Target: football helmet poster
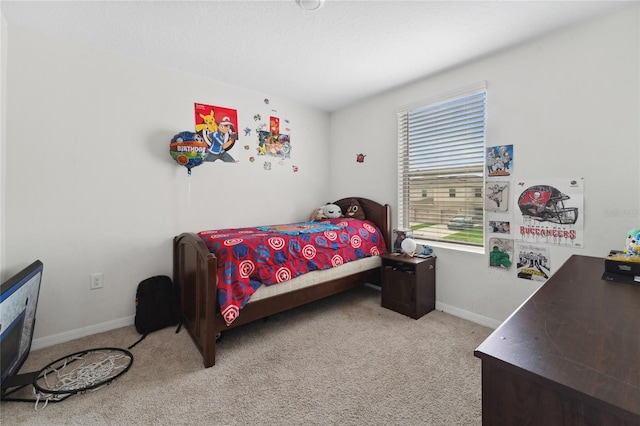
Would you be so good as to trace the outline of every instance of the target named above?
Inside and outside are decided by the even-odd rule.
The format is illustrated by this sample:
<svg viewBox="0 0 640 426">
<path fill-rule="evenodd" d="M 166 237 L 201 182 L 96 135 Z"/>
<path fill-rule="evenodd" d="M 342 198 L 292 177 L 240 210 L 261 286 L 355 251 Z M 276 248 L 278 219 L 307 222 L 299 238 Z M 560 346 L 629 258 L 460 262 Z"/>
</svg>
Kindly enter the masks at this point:
<svg viewBox="0 0 640 426">
<path fill-rule="evenodd" d="M 523 242 L 549 244 L 563 246 L 582 247 L 584 234 L 583 227 L 584 197 L 583 178 L 578 179 L 559 179 L 539 181 L 519 181 L 515 183 L 514 194 L 514 218 L 512 226 L 514 238 Z"/>
</svg>

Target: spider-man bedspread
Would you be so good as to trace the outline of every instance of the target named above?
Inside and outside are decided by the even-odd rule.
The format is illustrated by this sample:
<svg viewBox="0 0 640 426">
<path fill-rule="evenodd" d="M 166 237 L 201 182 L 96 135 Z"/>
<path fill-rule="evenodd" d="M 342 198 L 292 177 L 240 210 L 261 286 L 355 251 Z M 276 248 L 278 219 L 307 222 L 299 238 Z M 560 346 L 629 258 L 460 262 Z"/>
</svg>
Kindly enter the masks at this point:
<svg viewBox="0 0 640 426">
<path fill-rule="evenodd" d="M 228 326 L 234 321 L 251 296 L 262 284 L 270 285 L 289 280 L 307 272 L 326 269 L 365 257 L 380 255 L 387 251 L 381 231 L 371 221 L 349 218 L 336 218 L 315 222 L 308 222 L 269 226 L 202 231 L 198 233 L 212 253 L 217 256 L 218 298 L 222 314 Z"/>
</svg>

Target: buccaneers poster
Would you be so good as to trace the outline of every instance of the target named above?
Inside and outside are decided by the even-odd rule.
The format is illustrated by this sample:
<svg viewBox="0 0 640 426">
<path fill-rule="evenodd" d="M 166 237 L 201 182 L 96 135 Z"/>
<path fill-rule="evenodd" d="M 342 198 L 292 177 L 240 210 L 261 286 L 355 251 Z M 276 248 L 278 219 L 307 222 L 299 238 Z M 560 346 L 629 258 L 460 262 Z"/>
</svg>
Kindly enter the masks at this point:
<svg viewBox="0 0 640 426">
<path fill-rule="evenodd" d="M 583 179 L 567 179 L 544 179 L 533 181 L 516 181 L 514 187 L 514 218 L 511 228 L 515 239 L 523 242 L 573 247 L 583 247 L 584 235 L 584 190 Z"/>
</svg>

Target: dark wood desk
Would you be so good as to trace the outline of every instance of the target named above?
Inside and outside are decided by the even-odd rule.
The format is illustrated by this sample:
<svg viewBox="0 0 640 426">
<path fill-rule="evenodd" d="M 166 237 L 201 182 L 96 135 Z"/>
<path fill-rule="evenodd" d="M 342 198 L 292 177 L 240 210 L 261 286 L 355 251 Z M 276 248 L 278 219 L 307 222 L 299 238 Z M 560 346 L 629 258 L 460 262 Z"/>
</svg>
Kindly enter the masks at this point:
<svg viewBox="0 0 640 426">
<path fill-rule="evenodd" d="M 482 362 L 482 425 L 640 425 L 640 286 L 601 280 L 605 259 L 574 255 L 535 293 L 481 344 L 474 353 Z"/>
</svg>

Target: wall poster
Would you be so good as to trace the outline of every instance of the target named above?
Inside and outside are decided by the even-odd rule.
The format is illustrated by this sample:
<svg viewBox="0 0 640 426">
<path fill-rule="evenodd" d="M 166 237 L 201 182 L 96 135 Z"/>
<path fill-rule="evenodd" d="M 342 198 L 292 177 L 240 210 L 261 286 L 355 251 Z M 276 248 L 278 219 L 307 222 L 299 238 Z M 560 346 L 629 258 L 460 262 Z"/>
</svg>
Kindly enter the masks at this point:
<svg viewBox="0 0 640 426">
<path fill-rule="evenodd" d="M 551 274 L 549 251 L 548 247 L 534 245 L 530 244 L 516 243 L 517 273 L 518 278 L 536 281 L 545 282 Z"/>
<path fill-rule="evenodd" d="M 568 179 L 543 179 L 527 181 L 519 181 L 514 184 L 514 215 L 512 226 L 515 239 L 525 242 L 550 244 L 562 246 L 583 247 L 584 232 L 583 228 L 584 220 L 584 196 L 583 179 Z"/>
<path fill-rule="evenodd" d="M 489 233 L 506 234 L 510 234 L 510 222 L 508 221 L 502 221 L 490 220 L 489 222 L 488 220 L 488 225 L 487 232 Z"/>
<path fill-rule="evenodd" d="M 207 162 L 214 162 L 218 160 L 230 163 L 235 163 L 238 161 L 229 153 L 239 138 L 238 131 L 238 115 L 236 110 L 223 107 L 194 103 L 195 121 L 195 131 L 208 144 L 208 154 L 204 161 Z"/>
<path fill-rule="evenodd" d="M 514 247 L 514 241 L 510 239 L 491 237 L 489 240 L 489 266 L 505 269 L 509 269 L 511 266 L 513 261 Z"/>
<path fill-rule="evenodd" d="M 257 123 L 257 133 L 258 141 L 257 154 L 260 156 L 272 157 L 276 159 L 287 159 L 291 157 L 291 145 L 289 124 L 288 120 L 274 115 L 268 116 L 268 124 L 264 122 L 261 114 L 255 114 L 254 119 Z"/>
<path fill-rule="evenodd" d="M 513 171 L 513 145 L 504 145 L 500 146 L 486 147 L 486 157 L 487 177 L 507 177 L 512 175 Z"/>
<path fill-rule="evenodd" d="M 485 205 L 485 210 L 500 212 L 505 212 L 508 210 L 509 198 L 509 181 L 487 181 L 485 184 L 485 194 L 486 198 Z"/>
</svg>

